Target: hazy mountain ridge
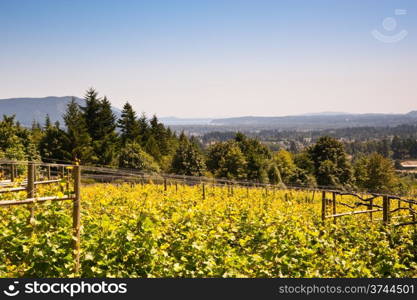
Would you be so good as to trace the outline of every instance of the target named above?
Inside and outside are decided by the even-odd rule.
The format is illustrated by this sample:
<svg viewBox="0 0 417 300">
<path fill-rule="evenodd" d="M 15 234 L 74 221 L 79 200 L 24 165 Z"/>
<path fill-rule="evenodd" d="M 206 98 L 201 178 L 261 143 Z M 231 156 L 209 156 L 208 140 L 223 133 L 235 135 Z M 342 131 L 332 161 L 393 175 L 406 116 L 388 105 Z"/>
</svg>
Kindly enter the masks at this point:
<svg viewBox="0 0 417 300">
<path fill-rule="evenodd" d="M 220 127 L 267 129 L 318 129 L 369 126 L 395 126 L 403 124 L 417 124 L 417 110 L 404 114 L 380 114 L 376 113 L 356 114 L 340 112 L 331 112 L 313 113 L 291 116 L 267 117 L 247 116 L 227 118 L 184 118 L 170 117 L 160 118 L 161 122 L 169 126 L 199 126 L 212 127 L 215 131 Z M 30 127 L 34 120 L 43 124 L 46 116 L 48 114 L 52 122 L 58 121 L 63 124 L 62 116 L 66 110 L 66 106 L 73 97 L 69 96 L 59 97 L 50 96 L 42 98 L 20 98 L 0 99 L 0 115 L 16 115 L 16 119 L 24 126 Z M 85 100 L 77 97 L 74 97 L 78 104 L 83 106 Z M 120 109 L 113 107 L 113 111 L 118 118 L 121 113 Z"/>
<path fill-rule="evenodd" d="M 52 96 L 40 98 L 18 98 L 0 99 L 0 116 L 5 115 L 16 115 L 16 120 L 20 122 L 22 126 L 28 127 L 31 126 L 34 120 L 42 124 L 44 123 L 47 113 L 52 121 L 53 122 L 59 121 L 63 126 L 64 123 L 62 117 L 66 110 L 68 102 L 69 103 L 73 97 L 79 105 L 84 106 L 85 104 L 85 100 L 77 97 L 69 96 L 58 97 Z M 113 111 L 117 117 L 120 116 L 120 109 L 113 107 Z"/>
<path fill-rule="evenodd" d="M 350 114 L 346 113 L 338 114 L 322 114 L 274 117 L 258 117 L 252 116 L 233 118 L 214 119 L 211 123 L 212 125 L 227 126 L 247 126 L 264 128 L 301 129 L 308 129 L 338 128 L 347 127 L 370 126 L 395 126 L 403 124 L 417 124 L 417 111 L 413 111 L 406 114 L 380 114 L 376 113 L 356 114 Z"/>
</svg>

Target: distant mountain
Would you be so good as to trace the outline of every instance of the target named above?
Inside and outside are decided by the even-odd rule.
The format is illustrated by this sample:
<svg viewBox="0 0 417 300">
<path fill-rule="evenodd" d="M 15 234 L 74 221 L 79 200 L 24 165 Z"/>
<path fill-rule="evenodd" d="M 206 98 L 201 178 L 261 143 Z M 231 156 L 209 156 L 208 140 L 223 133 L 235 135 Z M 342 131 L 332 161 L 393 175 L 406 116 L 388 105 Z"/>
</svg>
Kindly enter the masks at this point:
<svg viewBox="0 0 417 300">
<path fill-rule="evenodd" d="M 317 113 L 308 113 L 300 115 L 301 116 L 332 116 L 343 115 L 347 115 L 350 113 L 340 112 L 319 112 Z"/>
<path fill-rule="evenodd" d="M 407 112 L 406 116 L 411 117 L 417 117 L 417 111 L 412 111 L 408 113 Z"/>
<path fill-rule="evenodd" d="M 170 117 L 160 118 L 161 122 L 178 130 L 186 130 L 191 128 L 190 132 L 197 132 L 196 129 L 205 128 L 206 131 L 243 130 L 282 129 L 298 129 L 302 130 L 317 129 L 327 129 L 351 127 L 376 126 L 395 126 L 403 124 L 417 124 L 417 110 L 404 114 L 353 114 L 338 112 L 325 112 L 291 116 L 273 117 L 266 117 L 248 116 L 216 119 L 212 118 L 182 118 Z M 62 117 L 72 96 L 66 96 L 64 97 L 24 98 L 0 99 L 0 119 L 3 114 L 8 115 L 16 114 L 16 118 L 23 126 L 30 127 L 34 119 L 43 124 L 48 113 L 52 122 L 58 121 L 62 124 L 64 124 Z M 79 105 L 84 106 L 85 102 L 83 99 L 74 97 Z M 118 118 L 122 112 L 117 108 L 113 107 L 113 111 Z"/>
<path fill-rule="evenodd" d="M 16 115 L 16 118 L 23 126 L 30 127 L 34 120 L 42 124 L 44 123 L 46 115 L 48 114 L 52 122 L 58 121 L 63 125 L 64 123 L 62 117 L 66 110 L 67 105 L 73 97 L 72 96 L 56 97 L 50 96 L 52 97 L 36 98 L 20 98 L 0 99 L 0 118 L 3 115 Z M 83 107 L 85 104 L 85 100 L 80 98 L 74 97 L 77 103 Z M 118 116 L 120 116 L 120 110 L 113 107 L 113 112 Z"/>
<path fill-rule="evenodd" d="M 295 116 L 271 117 L 259 117 L 251 116 L 232 118 L 214 119 L 211 123 L 212 125 L 233 127 L 235 128 L 244 127 L 248 127 L 260 129 L 319 129 L 351 127 L 374 126 L 378 127 L 383 126 L 395 126 L 405 124 L 417 124 L 417 111 L 414 111 L 407 114 L 349 114 L 343 113 L 332 114 L 328 113 L 324 114 L 303 115 Z"/>
<path fill-rule="evenodd" d="M 161 117 L 160 120 L 163 123 L 168 126 L 171 125 L 209 125 L 213 119 L 209 118 L 187 118 L 167 117 Z"/>
</svg>

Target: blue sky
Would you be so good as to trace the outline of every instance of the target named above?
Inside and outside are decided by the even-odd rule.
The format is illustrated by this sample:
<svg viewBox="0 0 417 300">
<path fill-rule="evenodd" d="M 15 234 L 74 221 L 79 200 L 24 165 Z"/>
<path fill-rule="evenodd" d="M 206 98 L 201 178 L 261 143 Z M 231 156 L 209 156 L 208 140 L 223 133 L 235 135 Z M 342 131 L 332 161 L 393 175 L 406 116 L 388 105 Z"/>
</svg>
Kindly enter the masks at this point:
<svg viewBox="0 0 417 300">
<path fill-rule="evenodd" d="M 373 0 L 355 1 L 277 1 L 185 1 L 35 0 L 0 0 L 0 98 L 81 95 L 92 85 L 103 95 L 107 95 L 115 106 L 121 107 L 127 99 L 137 110 L 164 116 L 193 117 L 216 117 L 250 115 L 281 115 L 325 111 L 366 112 L 405 112 L 417 108 L 416 86 L 417 70 L 417 2 Z M 389 38 L 406 29 L 407 36 L 396 43 L 383 43 L 371 34 L 371 30 L 377 30 Z M 395 9 L 406 9 L 406 14 L 395 15 Z"/>
</svg>

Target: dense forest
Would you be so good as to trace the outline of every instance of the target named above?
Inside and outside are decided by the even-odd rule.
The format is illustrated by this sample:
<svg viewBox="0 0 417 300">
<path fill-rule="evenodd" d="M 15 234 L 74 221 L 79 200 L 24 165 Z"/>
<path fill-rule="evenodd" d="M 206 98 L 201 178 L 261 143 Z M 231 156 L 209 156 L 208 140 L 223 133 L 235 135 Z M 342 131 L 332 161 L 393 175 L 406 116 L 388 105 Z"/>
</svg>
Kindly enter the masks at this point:
<svg viewBox="0 0 417 300">
<path fill-rule="evenodd" d="M 398 160 L 414 158 L 417 158 L 417 125 L 400 125 L 393 127 L 358 127 L 320 130 L 307 131 L 287 130 L 283 131 L 275 130 L 263 130 L 255 132 L 251 131 L 243 132 L 249 136 L 258 139 L 268 146 L 273 150 L 285 149 L 292 152 L 298 152 L 315 143 L 323 136 L 328 136 L 337 139 L 343 143 L 348 154 L 357 157 L 363 154 L 369 154 L 376 152 L 386 157 Z M 223 132 L 217 131 L 204 134 L 200 137 L 201 141 L 205 146 L 215 142 L 228 140 L 234 136 L 236 132 L 230 131 Z"/>
<path fill-rule="evenodd" d="M 417 156 L 416 140 L 412 128 L 408 126 L 385 130 L 392 132 L 409 132 L 407 136 L 388 138 L 369 140 L 353 139 L 358 135 L 364 135 L 364 131 L 372 132 L 372 128 L 366 129 L 354 128 L 342 139 L 344 129 L 339 129 L 333 132 L 310 133 L 310 141 L 301 145 L 296 144 L 306 140 L 303 134 L 275 133 L 290 140 L 288 148 L 281 147 L 276 151 L 255 137 L 241 133 L 216 133 L 198 138 L 175 132 L 161 123 L 155 115 L 149 119 L 143 114 L 139 116 L 128 102 L 124 105 L 120 118 L 116 118 L 111 109 L 111 102 L 105 97 L 100 97 L 94 89 L 89 89 L 86 93 L 84 106 L 77 104 L 75 100 L 70 102 L 63 117 L 65 124 L 53 123 L 47 115 L 44 124 L 34 122 L 31 128 L 25 128 L 15 121 L 14 116 L 4 116 L 0 124 L 0 158 L 18 160 L 42 160 L 48 162 L 71 162 L 78 161 L 82 164 L 138 169 L 148 172 L 160 172 L 194 176 L 205 176 L 266 183 L 305 186 L 329 186 L 344 187 L 382 192 L 404 192 L 407 188 L 403 181 L 397 177 L 392 158 L 399 159 Z M 354 159 L 347 154 L 355 153 Z M 266 133 L 261 133 L 261 137 L 265 137 Z"/>
</svg>

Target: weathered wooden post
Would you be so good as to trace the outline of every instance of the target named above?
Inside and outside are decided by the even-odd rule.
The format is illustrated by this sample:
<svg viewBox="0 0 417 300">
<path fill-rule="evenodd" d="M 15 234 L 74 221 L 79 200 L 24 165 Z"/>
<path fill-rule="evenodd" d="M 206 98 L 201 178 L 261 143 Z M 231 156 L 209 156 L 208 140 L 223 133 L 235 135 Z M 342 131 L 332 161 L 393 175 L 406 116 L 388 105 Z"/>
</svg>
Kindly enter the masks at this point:
<svg viewBox="0 0 417 300">
<path fill-rule="evenodd" d="M 67 172 L 66 186 L 66 190 L 67 192 L 69 191 L 70 179 L 70 169 L 68 168 L 66 168 Z"/>
<path fill-rule="evenodd" d="M 178 193 L 178 184 L 176 180 L 175 185 L 176 193 Z"/>
<path fill-rule="evenodd" d="M 312 204 L 314 201 L 315 194 L 316 190 L 313 190 L 311 201 Z"/>
<path fill-rule="evenodd" d="M 11 182 L 14 182 L 15 180 L 15 164 L 11 164 L 10 169 L 10 178 Z"/>
<path fill-rule="evenodd" d="M 409 207 L 411 214 L 412 218 L 412 222 L 416 222 L 416 216 L 413 209 L 413 205 L 412 202 L 409 202 Z"/>
<path fill-rule="evenodd" d="M 372 213 L 373 207 L 373 200 L 372 198 L 370 199 L 369 210 L 371 210 L 371 212 L 369 214 L 371 222 L 373 221 L 373 211 Z"/>
<path fill-rule="evenodd" d="M 166 193 L 167 189 L 167 180 L 168 179 L 164 178 L 164 190 Z"/>
<path fill-rule="evenodd" d="M 49 164 L 47 167 L 47 176 L 48 180 L 51 180 L 51 167 Z"/>
<path fill-rule="evenodd" d="M 35 183 L 34 185 L 35 179 L 35 165 L 33 162 L 29 162 L 28 164 L 27 177 L 27 187 L 26 185 L 27 198 L 34 198 L 35 196 Z M 34 218 L 34 207 L 32 203 L 30 206 L 30 213 L 29 222 L 33 222 L 32 221 Z"/>
<path fill-rule="evenodd" d="M 332 195 L 333 197 L 332 198 L 333 214 L 333 215 L 337 215 L 336 214 L 336 192 L 333 192 Z M 337 220 L 335 216 L 333 218 L 334 225 L 335 224 L 336 224 L 337 221 L 335 220 Z"/>
<path fill-rule="evenodd" d="M 205 187 L 205 183 L 202 183 L 202 195 L 203 199 L 206 199 Z"/>
<path fill-rule="evenodd" d="M 61 166 L 61 178 L 64 179 L 65 177 L 65 167 L 63 166 Z"/>
<path fill-rule="evenodd" d="M 390 198 L 387 196 L 383 196 L 383 221 L 384 225 L 387 225 L 389 223 L 390 219 Z"/>
<path fill-rule="evenodd" d="M 322 207 L 321 216 L 323 223 L 325 220 L 326 216 L 326 212 L 327 206 L 326 208 L 327 203 L 326 196 L 326 192 L 324 191 L 322 191 Z"/>
<path fill-rule="evenodd" d="M 35 166 L 33 162 L 29 162 L 28 164 L 27 179 L 27 198 L 33 198 L 34 196 L 34 192 L 35 184 L 34 186 L 35 176 Z"/>
<path fill-rule="evenodd" d="M 80 216 L 81 202 L 81 167 L 77 164 L 74 168 L 73 179 L 74 177 L 74 189 L 73 212 L 73 243 L 74 263 L 75 261 L 74 267 L 74 271 L 77 275 L 79 273 L 80 265 L 80 224 L 81 220 Z"/>
</svg>

